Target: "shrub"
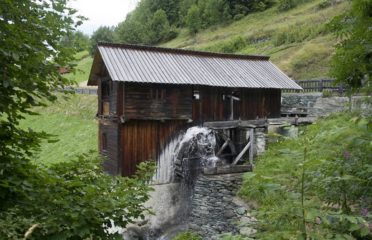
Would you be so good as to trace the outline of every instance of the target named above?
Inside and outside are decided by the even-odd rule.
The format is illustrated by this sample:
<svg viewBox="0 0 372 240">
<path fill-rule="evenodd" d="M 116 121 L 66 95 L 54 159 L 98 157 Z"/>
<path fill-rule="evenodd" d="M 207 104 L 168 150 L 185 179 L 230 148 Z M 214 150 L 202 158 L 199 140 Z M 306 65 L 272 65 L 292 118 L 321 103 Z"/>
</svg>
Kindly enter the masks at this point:
<svg viewBox="0 0 372 240">
<path fill-rule="evenodd" d="M 230 40 L 220 43 L 218 43 L 206 49 L 206 50 L 210 51 L 226 53 L 234 53 L 239 51 L 243 49 L 247 46 L 247 41 L 241 35 Z"/>
<path fill-rule="evenodd" d="M 260 239 L 364 239 L 368 239 L 372 236 L 368 227 L 371 220 L 370 210 L 372 193 L 369 185 L 372 172 L 372 161 L 370 157 L 372 153 L 370 119 L 362 117 L 358 114 L 335 114 L 308 127 L 298 139 L 286 141 L 272 145 L 266 154 L 258 160 L 254 172 L 246 174 L 240 195 L 247 200 L 257 201 L 259 205 L 257 216 L 260 224 L 258 234 Z"/>
<path fill-rule="evenodd" d="M 33 178 L 25 179 L 27 188 L 18 190 L 25 198 L 16 200 L 13 205 L 0 213 L 0 236 L 5 236 L 6 239 L 23 239 L 24 233 L 29 232 L 28 239 L 84 239 L 94 237 L 94 239 L 113 239 L 120 234 L 108 235 L 105 228 L 112 226 L 112 220 L 117 226 L 124 227 L 138 218 L 142 218 L 147 210 L 142 204 L 149 198 L 148 194 L 151 189 L 145 182 L 152 176 L 152 164 L 144 164 L 140 166 L 137 175 L 133 178 L 113 177 L 104 173 L 101 167 L 101 162 L 97 159 L 84 155 L 70 162 L 56 164 L 47 169 L 36 167 Z"/>
<path fill-rule="evenodd" d="M 295 0 L 279 0 L 278 9 L 280 11 L 286 11 L 293 8 L 297 5 L 297 1 Z"/>
<path fill-rule="evenodd" d="M 237 21 L 243 18 L 244 18 L 245 15 L 243 14 L 238 14 L 233 17 L 234 21 Z"/>
</svg>

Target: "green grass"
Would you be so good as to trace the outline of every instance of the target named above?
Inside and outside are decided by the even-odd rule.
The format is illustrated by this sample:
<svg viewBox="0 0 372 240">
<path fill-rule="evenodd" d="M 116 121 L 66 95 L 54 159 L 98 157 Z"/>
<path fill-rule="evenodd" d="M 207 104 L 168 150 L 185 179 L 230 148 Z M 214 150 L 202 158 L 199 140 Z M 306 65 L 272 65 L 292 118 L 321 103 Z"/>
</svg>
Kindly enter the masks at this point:
<svg viewBox="0 0 372 240">
<path fill-rule="evenodd" d="M 371 123 L 371 118 L 362 117 L 358 114 L 343 113 L 334 114 L 307 127 L 305 131 L 299 138 L 287 140 L 269 146 L 269 150 L 258 159 L 254 172 L 245 174 L 245 179 L 240 191 L 240 196 L 254 206 L 258 206 L 258 211 L 255 213 L 260 223 L 259 230 L 259 239 L 301 239 L 301 233 L 298 228 L 301 224 L 302 219 L 301 192 L 301 179 L 304 179 L 306 220 L 308 225 L 309 234 L 313 234 L 314 239 L 324 239 L 325 234 L 345 232 L 349 229 L 347 224 L 339 226 L 335 223 L 328 226 L 326 222 L 332 210 L 334 221 L 340 212 L 337 208 L 340 204 L 335 204 L 340 197 L 343 191 L 347 191 L 348 202 L 352 207 L 352 211 L 347 217 L 353 221 L 358 221 L 349 217 L 360 217 L 360 210 L 365 204 L 361 199 L 368 199 L 368 185 L 368 179 L 370 179 L 372 146 Z M 315 217 L 321 217 L 324 224 L 319 225 L 314 222 Z M 304 149 L 306 145 L 307 151 L 306 158 L 304 161 Z M 346 160 L 345 153 L 351 156 Z M 327 207 L 326 203 L 330 203 L 331 209 Z M 345 175 L 345 182 L 340 181 Z"/>
<path fill-rule="evenodd" d="M 89 75 L 93 61 L 92 57 L 90 56 L 88 51 L 83 51 L 81 52 L 80 52 L 75 55 L 76 63 L 75 72 L 69 73 L 65 75 L 69 80 L 72 80 L 78 83 L 80 83 L 88 80 Z"/>
<path fill-rule="evenodd" d="M 21 127 L 30 128 L 36 131 L 44 131 L 55 136 L 54 138 L 59 140 L 57 142 L 49 143 L 47 141 L 43 141 L 40 152 L 35 155 L 35 161 L 49 165 L 48 164 L 70 160 L 74 155 L 90 152 L 89 150 L 97 150 L 97 124 L 94 118 L 97 108 L 97 100 L 96 96 L 86 95 L 73 95 L 66 99 L 65 96 L 59 95 L 57 102 L 53 103 L 46 107 L 33 109 L 40 115 L 32 116 L 27 116 L 26 119 L 21 122 Z"/>
<path fill-rule="evenodd" d="M 333 47 L 336 42 L 335 37 L 326 29 L 325 24 L 335 16 L 343 12 L 349 7 L 350 3 L 346 1 L 337 3 L 333 2 L 330 6 L 325 8 L 319 6 L 327 0 L 314 0 L 300 5 L 295 8 L 285 12 L 279 12 L 276 7 L 271 8 L 263 12 L 251 14 L 240 20 L 224 26 L 213 27 L 200 32 L 194 36 L 190 36 L 186 30 L 182 29 L 178 37 L 161 45 L 165 47 L 186 48 L 191 49 L 221 52 L 231 52 L 235 53 L 267 55 L 271 56 L 271 61 L 276 64 L 285 72 L 294 79 L 302 79 L 317 78 L 329 75 L 328 74 L 330 56 L 334 53 Z"/>
</svg>

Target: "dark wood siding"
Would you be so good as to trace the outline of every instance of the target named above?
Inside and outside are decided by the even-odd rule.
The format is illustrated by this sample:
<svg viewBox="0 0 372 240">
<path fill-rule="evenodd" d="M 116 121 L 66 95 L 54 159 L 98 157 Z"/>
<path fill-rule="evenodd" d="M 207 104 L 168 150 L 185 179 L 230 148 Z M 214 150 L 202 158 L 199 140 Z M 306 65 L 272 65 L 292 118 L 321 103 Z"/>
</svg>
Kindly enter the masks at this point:
<svg viewBox="0 0 372 240">
<path fill-rule="evenodd" d="M 135 120 L 129 121 L 121 125 L 121 148 L 122 174 L 125 176 L 129 176 L 135 173 L 137 165 L 142 162 L 152 160 L 156 161 L 164 148 L 173 135 L 177 133 L 187 125 L 186 121 L 178 120 L 164 121 L 164 122 L 152 120 Z"/>
<path fill-rule="evenodd" d="M 191 119 L 192 115 L 192 88 L 188 86 L 167 85 L 153 84 L 129 84 L 125 83 L 124 102 L 124 115 L 126 119 Z"/>
<path fill-rule="evenodd" d="M 280 117 L 281 93 L 281 91 L 276 89 L 242 89 L 240 97 L 241 97 L 241 101 L 239 102 L 240 108 L 240 116 L 242 120 L 249 120 L 258 118 L 271 117 L 269 118 L 276 117 Z"/>
<path fill-rule="evenodd" d="M 230 95 L 240 98 L 240 101 L 234 101 L 233 105 L 234 113 L 234 120 L 248 120 L 267 117 L 280 117 L 280 108 L 281 94 L 280 90 L 274 89 L 239 89 L 223 88 L 199 87 L 200 96 L 200 100 L 193 100 L 193 121 L 221 121 L 230 119 L 231 111 Z"/>
<path fill-rule="evenodd" d="M 99 123 L 99 145 L 100 153 L 106 157 L 104 164 L 104 170 L 113 175 L 120 174 L 120 162 L 118 161 L 119 157 L 119 125 L 111 121 L 105 120 L 101 120 Z M 104 143 L 103 138 L 106 134 L 106 143 Z M 107 145 L 105 150 L 103 145 Z"/>
</svg>

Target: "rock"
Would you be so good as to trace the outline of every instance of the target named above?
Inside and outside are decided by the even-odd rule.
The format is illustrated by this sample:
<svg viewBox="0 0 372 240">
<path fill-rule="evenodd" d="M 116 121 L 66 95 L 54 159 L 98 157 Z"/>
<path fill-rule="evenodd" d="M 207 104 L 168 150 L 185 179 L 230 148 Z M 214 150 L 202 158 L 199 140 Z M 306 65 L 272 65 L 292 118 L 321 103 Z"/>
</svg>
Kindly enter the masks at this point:
<svg viewBox="0 0 372 240">
<path fill-rule="evenodd" d="M 235 210 L 237 214 L 242 215 L 244 215 L 246 212 L 246 208 L 242 207 L 240 207 Z"/>
<path fill-rule="evenodd" d="M 254 237 L 254 236 L 256 233 L 258 231 L 250 227 L 244 227 L 242 228 L 241 228 L 239 232 L 240 232 L 241 235 L 249 237 Z"/>
<path fill-rule="evenodd" d="M 226 218 L 231 218 L 236 216 L 234 212 L 231 210 L 227 211 L 226 211 L 223 216 Z"/>
</svg>

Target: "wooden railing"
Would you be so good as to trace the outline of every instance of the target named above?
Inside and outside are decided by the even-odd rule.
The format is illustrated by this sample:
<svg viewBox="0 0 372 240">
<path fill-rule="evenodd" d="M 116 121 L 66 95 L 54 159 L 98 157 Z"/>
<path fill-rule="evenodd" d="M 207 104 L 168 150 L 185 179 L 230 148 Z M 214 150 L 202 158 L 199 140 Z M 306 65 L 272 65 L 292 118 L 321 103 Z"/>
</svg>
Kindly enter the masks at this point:
<svg viewBox="0 0 372 240">
<path fill-rule="evenodd" d="M 317 80 L 308 80 L 296 81 L 296 83 L 302 87 L 304 89 L 303 92 L 321 92 L 326 91 L 337 92 L 341 94 L 345 92 L 345 90 L 344 86 L 340 85 L 335 85 L 335 81 L 330 79 L 321 79 Z M 297 90 L 284 90 L 284 92 L 300 92 Z"/>
</svg>

